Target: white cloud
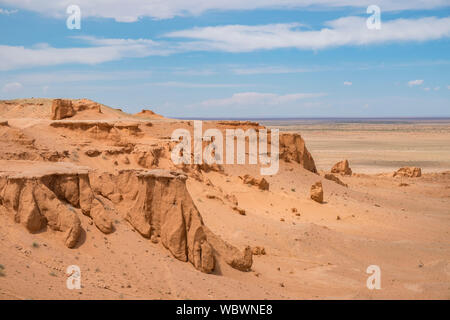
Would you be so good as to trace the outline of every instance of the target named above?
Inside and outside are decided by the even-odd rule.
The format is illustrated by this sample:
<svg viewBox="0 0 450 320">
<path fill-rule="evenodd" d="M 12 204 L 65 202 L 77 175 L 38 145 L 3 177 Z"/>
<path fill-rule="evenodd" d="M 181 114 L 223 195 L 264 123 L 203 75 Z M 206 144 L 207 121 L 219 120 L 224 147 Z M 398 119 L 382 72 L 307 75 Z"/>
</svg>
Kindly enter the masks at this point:
<svg viewBox="0 0 450 320">
<path fill-rule="evenodd" d="M 55 84 L 77 82 L 102 81 L 138 79 L 142 79 L 149 78 L 152 74 L 152 72 L 147 70 L 133 71 L 106 71 L 102 72 L 98 71 L 80 71 L 66 70 L 62 69 L 62 70 L 43 72 L 39 72 L 19 73 L 14 76 L 12 80 L 28 85 Z"/>
<path fill-rule="evenodd" d="M 440 89 L 440 87 L 438 86 L 434 88 L 434 91 L 439 91 Z"/>
<path fill-rule="evenodd" d="M 0 9 L 0 14 L 6 15 L 10 15 L 18 12 L 18 10 L 9 10 L 1 8 Z"/>
<path fill-rule="evenodd" d="M 89 42 L 94 47 L 66 48 L 56 48 L 41 44 L 32 48 L 26 48 L 22 46 L 14 46 L 0 45 L 0 71 L 27 67 L 56 65 L 65 64 L 95 64 L 127 58 L 144 57 L 155 55 L 167 55 L 173 52 L 169 49 L 165 48 L 151 40 L 141 39 L 99 39 L 91 37 L 80 37 L 80 39 Z"/>
<path fill-rule="evenodd" d="M 348 81 L 344 81 L 343 85 L 344 84 L 346 86 L 352 86 L 352 82 Z"/>
<path fill-rule="evenodd" d="M 430 91 L 430 89 L 431 88 L 428 87 L 424 88 L 424 91 Z"/>
<path fill-rule="evenodd" d="M 366 28 L 366 18 L 354 17 L 345 17 L 325 23 L 327 27 L 320 30 L 306 30 L 298 23 L 249 26 L 243 25 L 231 25 L 197 28 L 172 32 L 165 35 L 172 41 L 144 39 L 97 38 L 90 36 L 80 36 L 72 38 L 92 45 L 88 47 L 55 48 L 47 44 L 37 44 L 31 47 L 0 45 L 0 71 L 37 66 L 47 66 L 65 64 L 95 64 L 128 58 L 146 57 L 157 55 L 162 56 L 180 52 L 201 51 L 248 52 L 258 50 L 266 50 L 286 48 L 296 48 L 302 50 L 315 50 L 341 46 L 378 44 L 387 42 L 420 41 L 432 40 L 450 37 L 450 18 L 438 18 L 432 17 L 417 19 L 400 19 L 384 22 L 381 30 L 370 30 Z M 304 72 L 309 71 L 300 68 L 289 70 L 285 68 L 252 69 L 238 69 L 233 72 L 244 74 Z M 182 38 L 181 42 L 172 38 Z"/>
<path fill-rule="evenodd" d="M 412 80 L 408 82 L 408 86 L 412 87 L 413 86 L 418 86 L 423 84 L 424 82 L 424 80 Z"/>
<path fill-rule="evenodd" d="M 150 17 L 156 19 L 167 19 L 175 16 L 198 15 L 209 10 L 242 10 L 265 9 L 294 9 L 299 8 L 303 10 L 308 9 L 346 7 L 366 8 L 373 3 L 373 0 L 252 0 L 188 0 L 124 0 L 77 0 L 76 4 L 81 7 L 83 17 L 94 17 L 111 18 L 121 22 L 135 22 L 141 17 Z M 0 4 L 34 11 L 56 17 L 66 17 L 66 8 L 73 3 L 73 0 L 60 0 L 56 1 L 40 0 L 0 0 Z M 427 1 L 419 0 L 377 0 L 376 4 L 381 7 L 383 11 L 395 10 L 428 9 L 448 6 L 448 0 L 431 0 Z"/>
<path fill-rule="evenodd" d="M 151 85 L 163 86 L 168 87 L 192 88 L 220 88 L 235 87 L 239 87 L 243 85 L 241 84 L 218 84 L 204 83 L 200 83 L 180 82 L 171 81 L 169 82 L 164 82 L 148 83 Z"/>
<path fill-rule="evenodd" d="M 192 69 L 180 68 L 177 68 L 171 72 L 176 75 L 191 76 L 209 76 L 217 74 L 217 72 L 213 70 L 209 69 Z"/>
<path fill-rule="evenodd" d="M 220 99 L 212 99 L 204 101 L 199 105 L 209 107 L 241 106 L 268 105 L 278 105 L 295 102 L 302 99 L 313 98 L 321 97 L 327 95 L 324 93 L 300 93 L 281 95 L 270 93 L 246 92 L 241 93 L 237 93 L 233 94 L 230 98 Z"/>
<path fill-rule="evenodd" d="M 267 74 L 278 74 L 301 73 L 314 71 L 312 69 L 300 68 L 294 68 L 275 66 L 263 66 L 265 67 L 247 68 L 238 68 L 232 69 L 232 73 L 239 75 L 246 75 Z"/>
<path fill-rule="evenodd" d="M 17 82 L 10 82 L 12 83 L 8 83 L 3 86 L 2 91 L 6 93 L 10 93 L 19 91 L 23 87 L 21 83 Z"/>
<path fill-rule="evenodd" d="M 305 30 L 297 23 L 258 25 L 254 26 L 242 25 L 230 25 L 196 28 L 172 32 L 165 35 L 165 37 L 191 39 L 179 44 L 180 48 L 191 51 L 215 51 L 238 52 L 249 52 L 257 50 L 263 50 L 287 48 L 293 48 L 311 50 L 315 50 L 341 46 L 379 44 L 389 42 L 422 41 L 433 40 L 450 37 L 450 17 L 444 18 L 429 17 L 417 19 L 400 19 L 383 22 L 381 30 L 369 30 L 366 26 L 366 18 L 358 17 L 345 17 L 325 23 L 327 27 L 317 30 Z"/>
</svg>

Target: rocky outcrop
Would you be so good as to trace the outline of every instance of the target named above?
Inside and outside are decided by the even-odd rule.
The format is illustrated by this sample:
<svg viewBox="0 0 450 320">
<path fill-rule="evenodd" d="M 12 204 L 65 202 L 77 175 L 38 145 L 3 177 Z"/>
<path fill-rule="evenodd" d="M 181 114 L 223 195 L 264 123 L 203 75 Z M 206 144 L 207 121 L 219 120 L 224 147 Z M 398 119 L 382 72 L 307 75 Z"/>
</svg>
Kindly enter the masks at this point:
<svg viewBox="0 0 450 320">
<path fill-rule="evenodd" d="M 246 272 L 250 271 L 253 263 L 253 259 L 252 248 L 248 246 L 244 248 L 243 252 L 239 250 L 235 247 L 224 241 L 213 233 L 206 226 L 204 229 L 207 236 L 209 242 L 212 246 L 216 257 L 218 261 L 223 261 L 232 267 L 238 270 Z"/>
<path fill-rule="evenodd" d="M 142 117 L 142 118 L 155 119 L 164 119 L 164 116 L 160 115 L 156 113 L 151 110 L 146 109 L 142 109 L 141 112 L 135 114 L 135 116 Z"/>
<path fill-rule="evenodd" d="M 148 169 L 157 167 L 159 163 L 160 158 L 164 156 L 164 152 L 165 150 L 164 148 L 159 146 L 160 147 L 155 147 L 144 150 L 136 150 L 132 153 L 134 153 L 135 160 L 137 164 L 144 168 L 148 168 Z"/>
<path fill-rule="evenodd" d="M 98 193 L 114 202 L 116 209 L 123 214 L 126 220 L 143 236 L 150 239 L 160 238 L 162 243 L 178 260 L 191 262 L 195 267 L 203 272 L 209 273 L 214 270 L 215 262 L 214 252 L 218 250 L 215 246 L 211 246 L 209 239 L 205 232 L 205 227 L 201 216 L 193 202 L 186 188 L 186 176 L 178 172 L 173 172 L 158 169 L 154 170 L 121 170 L 117 174 L 105 173 L 98 174 L 94 172 L 90 174 L 94 192 Z M 228 261 L 231 266 L 235 265 L 239 267 L 245 262 L 235 262 L 247 259 L 237 248 L 225 246 L 226 250 L 232 250 L 234 258 Z M 216 241 L 222 249 L 221 242 L 217 237 Z M 230 253 L 222 253 L 228 256 Z"/>
<path fill-rule="evenodd" d="M 250 121 L 218 121 L 217 124 L 225 126 L 236 127 L 260 127 L 259 123 Z"/>
<path fill-rule="evenodd" d="M 352 171 L 349 165 L 349 164 L 348 160 L 344 160 L 337 163 L 332 167 L 331 172 L 332 173 L 340 174 L 345 175 L 352 175 Z"/>
<path fill-rule="evenodd" d="M 239 176 L 239 177 L 243 182 L 245 184 L 256 186 L 261 190 L 269 190 L 269 184 L 265 178 L 255 178 L 250 176 L 250 175 L 247 174 L 243 176 Z"/>
<path fill-rule="evenodd" d="M 225 199 L 232 203 L 235 207 L 236 206 L 238 205 L 238 201 L 237 197 L 233 194 L 226 194 L 225 197 Z"/>
<path fill-rule="evenodd" d="M 393 177 L 411 177 L 409 178 L 421 177 L 422 173 L 421 172 L 421 168 L 415 167 L 403 167 L 401 168 L 395 172 L 394 171 Z"/>
<path fill-rule="evenodd" d="M 266 255 L 266 252 L 264 247 L 256 246 L 252 248 L 252 251 L 253 255 Z"/>
<path fill-rule="evenodd" d="M 67 247 L 72 248 L 76 245 L 81 231 L 80 220 L 74 208 L 80 208 L 85 215 L 91 216 L 95 224 L 101 231 L 108 233 L 112 231 L 111 221 L 107 216 L 104 208 L 94 196 L 90 188 L 87 168 L 59 162 L 49 164 L 42 162 L 18 161 L 2 161 L 2 165 L 12 169 L 0 172 L 0 205 L 4 207 L 6 211 L 14 213 L 14 220 L 23 225 L 31 232 L 37 232 L 47 225 L 54 230 L 64 232 L 65 236 L 64 240 Z"/>
<path fill-rule="evenodd" d="M 35 140 L 27 135 L 23 130 L 9 126 L 6 120 L 0 127 L 0 144 L 14 145 L 18 145 L 21 147 L 34 147 Z"/>
<path fill-rule="evenodd" d="M 237 206 L 232 206 L 232 209 L 241 215 L 246 215 L 246 213 L 245 209 L 243 209 Z"/>
<path fill-rule="evenodd" d="M 63 121 L 57 121 L 50 123 L 50 126 L 54 128 L 60 128 L 75 131 L 82 136 L 87 136 L 93 139 L 106 140 L 117 144 L 128 145 L 129 143 L 128 138 L 132 137 L 134 138 L 142 136 L 141 130 L 139 127 L 139 123 L 126 121 L 104 121 L 82 120 L 65 120 Z"/>
<path fill-rule="evenodd" d="M 75 100 L 61 99 L 55 99 L 52 101 L 51 116 L 51 120 L 61 120 L 67 118 L 73 117 L 79 112 L 87 110 L 92 110 L 98 113 L 102 113 L 100 104 L 90 100 L 86 99 Z"/>
<path fill-rule="evenodd" d="M 325 179 L 332 181 L 336 183 L 345 187 L 348 187 L 348 185 L 341 181 L 338 177 L 333 174 L 329 173 L 325 173 L 324 176 Z"/>
<path fill-rule="evenodd" d="M 311 186 L 310 195 L 311 199 L 319 203 L 323 203 L 323 189 L 321 181 L 317 182 L 313 185 Z"/>
<path fill-rule="evenodd" d="M 62 119 L 71 117 L 75 115 L 76 113 L 75 109 L 73 107 L 72 102 L 71 100 L 59 99 L 54 99 L 52 103 L 52 111 L 51 119 L 54 120 L 60 120 Z"/>
<path fill-rule="evenodd" d="M 75 111 L 78 112 L 84 111 L 87 110 L 93 110 L 97 112 L 98 113 L 102 113 L 101 106 L 102 105 L 98 103 L 90 100 L 88 99 L 81 99 L 79 100 L 74 100 L 72 101 L 72 105 Z"/>
<path fill-rule="evenodd" d="M 302 137 L 298 134 L 294 133 L 284 133 L 279 136 L 279 148 L 280 158 L 287 162 L 296 162 L 302 165 L 306 169 L 312 172 L 317 173 L 317 171 L 313 157 L 311 155 L 307 149 L 305 142 Z"/>
</svg>

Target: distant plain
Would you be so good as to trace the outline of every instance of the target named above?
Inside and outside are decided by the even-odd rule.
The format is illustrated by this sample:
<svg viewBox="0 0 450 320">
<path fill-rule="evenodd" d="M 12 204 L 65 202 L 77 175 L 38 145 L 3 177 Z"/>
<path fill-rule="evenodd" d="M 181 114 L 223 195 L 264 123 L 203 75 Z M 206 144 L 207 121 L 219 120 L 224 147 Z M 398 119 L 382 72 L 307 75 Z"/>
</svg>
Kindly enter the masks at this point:
<svg viewBox="0 0 450 320">
<path fill-rule="evenodd" d="M 333 164 L 343 159 L 348 159 L 354 172 L 359 173 L 379 173 L 393 171 L 403 166 L 414 166 L 421 167 L 424 172 L 437 172 L 450 170 L 450 119 L 442 119 L 309 119 L 277 120 L 261 121 L 262 124 L 272 128 L 278 128 L 283 132 L 299 132 L 305 140 L 319 170 L 329 171 Z"/>
</svg>

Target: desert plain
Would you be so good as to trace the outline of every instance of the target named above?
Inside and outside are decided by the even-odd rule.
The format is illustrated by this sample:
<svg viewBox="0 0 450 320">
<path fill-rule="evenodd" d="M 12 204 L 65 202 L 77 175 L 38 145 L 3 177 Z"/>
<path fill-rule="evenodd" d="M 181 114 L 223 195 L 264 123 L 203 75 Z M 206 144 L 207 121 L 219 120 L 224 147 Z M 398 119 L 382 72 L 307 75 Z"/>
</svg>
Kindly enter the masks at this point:
<svg viewBox="0 0 450 320">
<path fill-rule="evenodd" d="M 169 156 L 174 144 L 170 137 L 175 129 L 193 130 L 192 121 L 165 118 L 148 110 L 133 115 L 89 100 L 20 99 L 0 102 L 0 299 L 450 299 L 450 123 L 446 121 L 404 121 L 389 123 L 284 122 L 280 121 L 204 121 L 203 128 L 280 129 L 280 166 L 278 174 L 261 177 L 259 165 L 174 165 Z M 382 288 L 371 290 L 367 286 L 367 268 L 372 265 L 380 266 Z M 67 288 L 67 267 L 77 265 L 81 272 L 81 289 Z M 312 186 L 321 183 L 322 201 L 312 200 Z M 334 164 L 346 160 L 350 168 L 332 170 Z M 402 167 L 411 167 L 395 174 Z"/>
</svg>

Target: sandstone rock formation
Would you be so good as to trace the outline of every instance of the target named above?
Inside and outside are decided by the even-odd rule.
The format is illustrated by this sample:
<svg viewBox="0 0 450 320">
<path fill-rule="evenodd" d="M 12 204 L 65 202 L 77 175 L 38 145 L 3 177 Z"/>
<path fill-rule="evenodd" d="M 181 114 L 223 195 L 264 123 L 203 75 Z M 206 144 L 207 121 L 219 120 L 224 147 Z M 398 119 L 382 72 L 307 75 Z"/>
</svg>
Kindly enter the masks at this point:
<svg viewBox="0 0 450 320">
<path fill-rule="evenodd" d="M 266 252 L 264 247 L 256 246 L 257 247 L 253 247 L 252 250 L 253 255 L 266 255 Z"/>
<path fill-rule="evenodd" d="M 341 181 L 338 177 L 333 174 L 329 173 L 325 173 L 324 176 L 325 179 L 333 181 L 345 187 L 349 186 L 348 185 Z"/>
<path fill-rule="evenodd" d="M 396 176 L 403 177 L 412 177 L 410 178 L 417 177 L 421 177 L 422 173 L 421 172 L 421 168 L 415 167 L 403 167 L 401 168 L 395 172 L 394 171 L 393 177 L 398 177 Z"/>
<path fill-rule="evenodd" d="M 136 161 L 141 167 L 151 169 L 149 168 L 154 168 L 158 166 L 160 158 L 164 155 L 164 148 L 160 146 L 156 147 L 154 147 L 143 150 L 142 149 L 134 151 L 134 156 Z"/>
<path fill-rule="evenodd" d="M 79 112 L 87 110 L 93 110 L 97 112 L 98 113 L 102 113 L 101 106 L 99 103 L 92 101 L 88 99 L 83 99 L 79 100 L 75 100 L 73 101 L 72 102 L 73 107 L 76 112 Z"/>
<path fill-rule="evenodd" d="M 251 175 L 246 174 L 246 175 L 240 177 L 244 184 L 248 184 L 251 185 L 256 186 L 261 190 L 269 190 L 269 184 L 265 178 L 256 178 L 249 176 Z"/>
<path fill-rule="evenodd" d="M 146 109 L 142 109 L 142 111 L 138 113 L 135 114 L 135 116 L 142 117 L 142 118 L 157 119 L 161 119 L 165 118 L 163 116 L 156 113 L 151 110 Z"/>
<path fill-rule="evenodd" d="M 314 160 L 311 155 L 307 149 L 304 141 L 302 137 L 298 134 L 285 133 L 279 135 L 279 148 L 280 158 L 288 162 L 296 162 L 302 165 L 306 169 L 312 172 L 317 173 L 317 171 Z"/>
<path fill-rule="evenodd" d="M 335 173 L 345 175 L 352 175 L 352 171 L 350 167 L 349 168 L 349 164 L 348 160 L 344 160 L 337 163 L 332 167 L 331 172 L 331 173 Z"/>
<path fill-rule="evenodd" d="M 120 170 L 117 174 L 107 173 L 98 174 L 94 172 L 90 174 L 94 191 L 114 202 L 117 210 L 125 215 L 125 219 L 143 236 L 147 238 L 159 237 L 162 243 L 172 254 L 176 258 L 182 261 L 189 261 L 199 270 L 208 273 L 214 270 L 215 260 L 214 253 L 218 249 L 210 244 L 209 239 L 206 235 L 204 223 L 187 190 L 185 182 L 187 178 L 184 174 L 157 169 L 153 170 Z M 249 261 L 236 248 L 229 246 L 223 246 L 217 238 L 215 243 L 227 250 L 233 250 L 233 259 L 229 260 L 230 265 L 235 263 L 239 268 L 246 263 L 232 261 Z M 121 195 L 123 200 L 115 200 L 117 194 Z"/>
<path fill-rule="evenodd" d="M 1 161 L 2 168 L 9 169 L 0 171 L 0 205 L 10 212 L 14 212 L 14 220 L 23 225 L 31 232 L 37 232 L 47 225 L 53 230 L 65 232 L 65 243 L 67 247 L 72 248 L 76 245 L 81 231 L 80 220 L 74 208 L 80 208 L 85 215 L 91 216 L 95 224 L 102 231 L 107 233 L 112 231 L 111 222 L 108 218 L 103 207 L 95 198 L 90 188 L 88 176 L 88 169 L 84 167 L 78 167 L 69 163 L 54 163 L 50 165 L 43 162 L 17 161 Z"/>
<path fill-rule="evenodd" d="M 253 263 L 253 259 L 252 248 L 249 246 L 245 247 L 244 251 L 242 252 L 235 247 L 231 245 L 225 241 L 221 239 L 213 233 L 206 227 L 204 227 L 209 243 L 211 243 L 218 261 L 224 260 L 227 264 L 236 269 L 244 272 L 250 271 Z"/>
<path fill-rule="evenodd" d="M 127 121 L 113 121 L 109 122 L 85 120 L 65 120 L 63 121 L 57 121 L 50 123 L 50 127 L 58 129 L 65 129 L 69 131 L 75 132 L 81 136 L 88 137 L 92 139 L 103 140 L 107 140 L 117 145 L 128 145 L 130 141 L 127 139 L 131 137 L 135 138 L 141 136 L 141 130 L 139 127 L 139 123 Z"/>
<path fill-rule="evenodd" d="M 52 105 L 52 114 L 51 119 L 54 120 L 60 120 L 66 118 L 68 118 L 74 116 L 76 112 L 75 111 L 72 105 L 72 101 L 71 100 L 59 99 L 54 99 Z"/>
<path fill-rule="evenodd" d="M 247 127 L 245 126 L 254 127 L 260 127 L 259 123 L 251 121 L 218 121 L 218 124 L 221 125 L 236 127 Z"/>
<path fill-rule="evenodd" d="M 225 199 L 229 201 L 235 206 L 239 205 L 238 204 L 238 200 L 237 197 L 233 194 L 226 194 L 225 197 Z"/>
<path fill-rule="evenodd" d="M 323 189 L 321 181 L 317 182 L 313 185 L 311 186 L 310 195 L 311 199 L 319 203 L 323 203 Z"/>
<path fill-rule="evenodd" d="M 241 215 L 246 215 L 246 211 L 243 209 L 237 206 L 232 206 L 232 209 L 237 212 Z"/>
</svg>

